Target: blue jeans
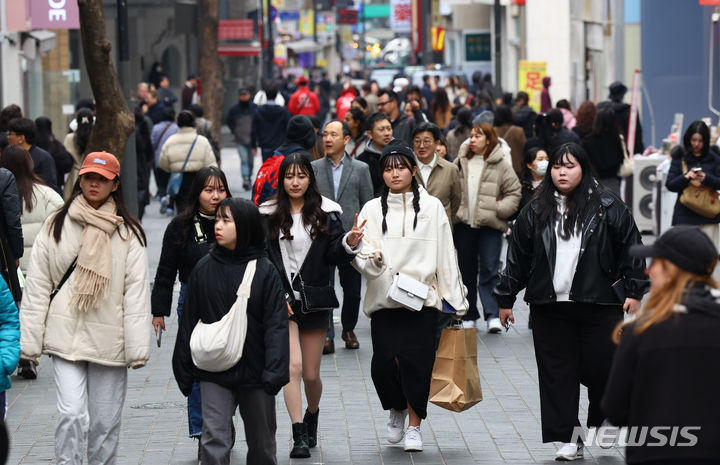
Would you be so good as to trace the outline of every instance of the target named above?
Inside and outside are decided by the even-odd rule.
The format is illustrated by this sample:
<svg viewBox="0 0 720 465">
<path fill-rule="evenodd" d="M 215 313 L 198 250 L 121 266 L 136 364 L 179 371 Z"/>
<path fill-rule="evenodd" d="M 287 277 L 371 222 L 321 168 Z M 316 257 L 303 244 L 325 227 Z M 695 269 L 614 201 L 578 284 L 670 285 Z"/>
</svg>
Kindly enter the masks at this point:
<svg viewBox="0 0 720 465">
<path fill-rule="evenodd" d="M 188 397 L 188 416 L 189 438 L 200 437 L 202 433 L 202 414 L 201 401 L 200 386 L 198 382 L 194 382 L 192 388 L 191 394 Z M 186 284 L 182 282 L 179 295 L 177 308 L 178 316 L 178 320 L 181 317 L 186 289 Z"/>
<path fill-rule="evenodd" d="M 455 245 L 458 252 L 458 262 L 463 282 L 467 288 L 469 308 L 463 320 L 475 320 L 480 318 L 479 312 L 477 308 L 477 297 L 479 293 L 484 313 L 485 320 L 499 316 L 499 307 L 497 301 L 491 293 L 499 280 L 500 255 L 502 246 L 502 232 L 488 227 L 472 228 L 468 225 L 463 223 L 455 224 L 454 235 Z"/>
<path fill-rule="evenodd" d="M 237 148 L 241 163 L 241 171 L 243 180 L 249 182 L 253 172 L 254 157 L 253 156 L 251 147 L 241 144 L 237 144 Z"/>
</svg>

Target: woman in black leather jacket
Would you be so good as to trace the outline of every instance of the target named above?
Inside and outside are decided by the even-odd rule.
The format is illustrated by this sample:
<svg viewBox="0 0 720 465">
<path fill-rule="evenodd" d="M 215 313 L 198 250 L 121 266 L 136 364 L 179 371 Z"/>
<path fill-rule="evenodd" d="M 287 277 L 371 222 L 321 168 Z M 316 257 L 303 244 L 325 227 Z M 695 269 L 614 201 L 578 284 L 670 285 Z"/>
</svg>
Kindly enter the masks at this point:
<svg viewBox="0 0 720 465">
<path fill-rule="evenodd" d="M 622 320 L 623 310 L 632 313 L 639 308 L 641 298 L 647 288 L 643 260 L 629 257 L 628 250 L 631 245 L 641 243 L 641 237 L 629 209 L 619 198 L 604 189 L 596 180 L 587 154 L 578 144 L 569 143 L 561 146 L 553 153 L 548 170 L 535 198 L 520 212 L 510 239 L 505 269 L 494 293 L 499 302 L 501 323 L 514 322 L 512 307 L 519 292 L 525 288 L 525 299 L 530 305 L 535 350 L 539 377 L 543 442 L 563 442 L 555 457 L 561 460 L 573 460 L 583 456 L 583 442 L 571 443 L 574 427 L 578 426 L 579 383 L 587 386 L 589 393 L 588 427 L 600 426 L 604 419 L 599 404 L 607 380 L 614 349 L 611 339 L 613 328 Z"/>
</svg>

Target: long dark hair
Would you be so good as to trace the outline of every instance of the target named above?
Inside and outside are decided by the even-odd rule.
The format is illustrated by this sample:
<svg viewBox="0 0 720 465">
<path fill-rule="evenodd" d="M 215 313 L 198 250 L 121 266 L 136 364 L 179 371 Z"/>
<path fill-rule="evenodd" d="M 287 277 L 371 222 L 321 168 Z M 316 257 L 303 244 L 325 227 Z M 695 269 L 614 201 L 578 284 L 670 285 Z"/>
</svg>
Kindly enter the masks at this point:
<svg viewBox="0 0 720 465">
<path fill-rule="evenodd" d="M 75 118 L 77 123 L 77 128 L 75 131 L 75 135 L 74 142 L 81 160 L 84 155 L 86 150 L 94 124 L 94 116 L 92 111 L 86 108 L 82 108 L 77 111 Z"/>
<path fill-rule="evenodd" d="M 683 136 L 683 146 L 687 155 L 693 155 L 693 150 L 690 142 L 693 135 L 697 133 L 701 135 L 703 142 L 702 155 L 706 155 L 709 151 L 710 147 L 710 132 L 708 127 L 702 120 L 697 120 L 690 123 Z"/>
<path fill-rule="evenodd" d="M 617 118 L 614 111 L 610 108 L 604 108 L 597 113 L 593 122 L 592 131 L 592 135 L 606 136 L 614 140 L 619 140 L 620 129 Z"/>
<path fill-rule="evenodd" d="M 582 222 L 586 212 L 595 211 L 600 204 L 600 195 L 603 189 L 596 180 L 596 176 L 588 155 L 582 147 L 575 143 L 566 143 L 557 148 L 552 154 L 549 161 L 549 167 L 536 193 L 537 205 L 536 217 L 539 225 L 552 224 L 559 220 L 557 208 L 557 189 L 552 179 L 552 167 L 558 165 L 565 165 L 568 161 L 568 156 L 572 155 L 582 169 L 583 175 L 579 185 L 570 193 L 566 197 L 566 209 L 562 221 L 562 236 L 567 239 L 575 232 L 579 232 L 583 226 Z"/>
<path fill-rule="evenodd" d="M 220 183 L 225 189 L 228 198 L 232 197 L 228 184 L 226 176 L 223 171 L 216 167 L 212 166 L 203 168 L 197 172 L 193 180 L 187 196 L 187 201 L 184 210 L 181 211 L 177 218 L 179 224 L 180 232 L 178 239 L 174 244 L 181 253 L 184 251 L 193 228 L 193 224 L 200 207 L 199 198 L 205 186 Z"/>
<path fill-rule="evenodd" d="M 437 111 L 444 112 L 451 106 L 447 92 L 442 88 L 438 88 L 435 93 L 431 103 L 431 111 L 434 115 Z"/>
<path fill-rule="evenodd" d="M 127 208 L 124 199 L 122 184 L 118 176 L 114 181 L 118 182 L 117 189 L 111 193 L 116 205 L 117 215 L 123 219 L 124 223 L 138 239 L 143 246 L 147 246 L 147 240 L 143 229 L 138 220 L 133 217 Z M 63 206 L 51 220 L 51 226 L 56 243 L 60 242 L 62 234 L 62 227 L 70 206 L 77 196 L 82 195 L 80 184 L 81 178 L 85 175 L 80 175 L 76 181 L 70 196 Z"/>
<path fill-rule="evenodd" d="M 380 161 L 380 172 L 383 173 L 387 167 L 397 168 L 403 166 L 412 172 L 417 165 L 414 156 L 410 155 L 414 152 L 408 148 L 405 150 L 399 149 L 394 151 L 390 145 L 390 150 L 386 146 L 386 151 Z M 413 207 L 414 211 L 413 230 L 416 228 L 418 215 L 420 208 L 419 184 L 413 175 L 411 184 L 413 195 Z M 383 218 L 382 223 L 382 231 L 384 235 L 387 231 L 386 217 L 388 209 L 387 199 L 390 191 L 388 184 L 383 185 L 381 197 L 381 205 Z"/>
<path fill-rule="evenodd" d="M 309 184 L 304 196 L 304 204 L 302 210 L 302 219 L 304 224 L 310 226 L 310 234 L 313 239 L 327 233 L 326 223 L 328 215 L 321 209 L 322 197 L 317 185 L 315 174 L 309 159 L 298 151 L 285 157 L 280 166 L 276 194 L 272 197 L 275 201 L 275 210 L 270 216 L 269 220 L 270 238 L 274 240 L 279 238 L 293 240 L 290 232 L 293 222 L 290 200 L 284 186 L 284 180 L 288 172 L 294 173 L 298 169 L 309 177 Z"/>
<path fill-rule="evenodd" d="M 220 218 L 227 218 L 227 212 L 231 214 L 235 225 L 236 233 L 236 245 L 233 252 L 241 252 L 251 247 L 263 248 L 265 243 L 265 231 L 258 207 L 251 201 L 247 199 L 237 198 L 226 198 L 217 206 L 216 216 Z"/>
<path fill-rule="evenodd" d="M 0 167 L 5 168 L 12 172 L 16 182 L 19 195 L 21 202 L 21 209 L 24 204 L 28 211 L 32 211 L 33 207 L 33 184 L 44 184 L 41 178 L 33 172 L 33 162 L 30 153 L 21 147 L 11 145 L 3 149 L 0 159 Z"/>
<path fill-rule="evenodd" d="M 35 141 L 35 145 L 49 152 L 50 143 L 56 139 L 52 131 L 52 121 L 46 117 L 43 116 L 36 118 L 35 123 L 37 132 L 36 133 Z"/>
</svg>

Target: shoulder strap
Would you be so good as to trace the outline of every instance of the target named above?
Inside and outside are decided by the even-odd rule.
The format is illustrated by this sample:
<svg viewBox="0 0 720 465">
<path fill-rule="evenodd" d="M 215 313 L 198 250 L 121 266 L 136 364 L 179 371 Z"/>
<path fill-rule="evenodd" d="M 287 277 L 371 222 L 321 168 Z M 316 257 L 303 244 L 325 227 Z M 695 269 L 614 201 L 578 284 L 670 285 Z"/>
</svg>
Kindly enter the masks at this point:
<svg viewBox="0 0 720 465">
<path fill-rule="evenodd" d="M 249 298 L 250 294 L 251 285 L 255 275 L 257 259 L 254 259 L 247 263 L 246 269 L 244 273 L 243 279 L 237 291 L 237 297 Z"/>
<path fill-rule="evenodd" d="M 77 262 L 77 257 L 75 257 L 69 268 L 68 268 L 58 284 L 52 291 L 50 295 L 50 302 L 55 297 L 62 287 L 69 278 L 76 266 Z"/>
<path fill-rule="evenodd" d="M 681 159 L 681 163 L 682 169 L 683 174 L 686 174 L 688 172 L 688 168 L 686 163 L 684 159 Z"/>
<path fill-rule="evenodd" d="M 186 157 L 185 161 L 181 170 L 180 173 L 184 173 L 184 171 L 188 162 L 195 145 L 196 142 L 198 138 L 198 135 L 196 135 L 191 146 L 189 151 Z"/>
<path fill-rule="evenodd" d="M 153 145 L 153 150 L 157 150 L 157 148 L 162 140 L 165 134 L 172 125 L 172 123 L 168 124 L 167 124 L 163 131 L 161 133 L 159 138 L 158 139 L 157 143 Z"/>
</svg>

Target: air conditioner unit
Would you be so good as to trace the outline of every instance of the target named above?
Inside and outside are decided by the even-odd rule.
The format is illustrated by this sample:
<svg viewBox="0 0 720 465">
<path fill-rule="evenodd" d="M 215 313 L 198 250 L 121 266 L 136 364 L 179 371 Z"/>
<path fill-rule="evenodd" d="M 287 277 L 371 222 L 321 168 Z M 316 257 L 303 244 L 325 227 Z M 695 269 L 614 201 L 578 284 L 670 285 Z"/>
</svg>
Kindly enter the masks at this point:
<svg viewBox="0 0 720 465">
<path fill-rule="evenodd" d="M 665 186 L 671 160 L 669 157 L 658 166 L 658 173 L 659 179 L 653 197 L 655 218 L 654 221 L 655 228 L 654 235 L 658 236 L 671 227 L 674 208 L 677 198 L 677 193 L 669 191 Z"/>
<path fill-rule="evenodd" d="M 657 229 L 654 196 L 657 184 L 660 180 L 657 169 L 662 162 L 666 160 L 666 156 L 639 156 L 634 158 L 633 163 L 633 181 L 632 212 L 638 229 L 642 232 L 654 233 Z"/>
</svg>

